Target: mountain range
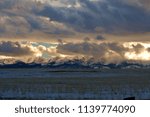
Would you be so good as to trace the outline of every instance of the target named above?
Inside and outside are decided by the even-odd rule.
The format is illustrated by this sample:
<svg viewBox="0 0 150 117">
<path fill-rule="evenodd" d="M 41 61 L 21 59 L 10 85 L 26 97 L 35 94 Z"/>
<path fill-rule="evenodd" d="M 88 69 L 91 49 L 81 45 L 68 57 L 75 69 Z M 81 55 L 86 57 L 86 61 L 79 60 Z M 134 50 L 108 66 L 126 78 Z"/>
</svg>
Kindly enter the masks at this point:
<svg viewBox="0 0 150 117">
<path fill-rule="evenodd" d="M 115 64 L 117 63 L 107 63 L 99 62 L 95 62 L 91 60 L 86 61 L 82 59 L 77 59 L 73 60 L 64 60 L 66 61 L 60 60 L 50 60 L 46 62 L 40 63 L 35 61 L 28 63 L 21 61 L 17 60 L 13 60 L 13 63 L 11 59 L 11 62 L 5 60 L 1 60 L 0 63 L 0 68 L 53 68 L 58 69 L 56 68 L 65 69 L 69 69 L 67 68 L 72 69 L 120 69 L 137 68 L 150 68 L 150 64 L 145 64 L 133 62 L 127 62 L 127 61 L 119 63 Z"/>
</svg>

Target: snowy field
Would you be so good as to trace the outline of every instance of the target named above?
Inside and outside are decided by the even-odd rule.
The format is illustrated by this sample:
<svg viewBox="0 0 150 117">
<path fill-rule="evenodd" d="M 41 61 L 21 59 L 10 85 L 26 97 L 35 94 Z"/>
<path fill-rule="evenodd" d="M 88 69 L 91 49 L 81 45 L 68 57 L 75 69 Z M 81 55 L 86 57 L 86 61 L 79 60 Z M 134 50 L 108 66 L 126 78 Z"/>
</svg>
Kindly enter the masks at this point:
<svg viewBox="0 0 150 117">
<path fill-rule="evenodd" d="M 135 99 L 150 99 L 150 69 L 126 69 L 100 70 L 60 70 L 54 69 L 56 70 L 46 69 L 0 69 L 0 99 L 123 99 L 127 97 L 135 97 Z"/>
</svg>

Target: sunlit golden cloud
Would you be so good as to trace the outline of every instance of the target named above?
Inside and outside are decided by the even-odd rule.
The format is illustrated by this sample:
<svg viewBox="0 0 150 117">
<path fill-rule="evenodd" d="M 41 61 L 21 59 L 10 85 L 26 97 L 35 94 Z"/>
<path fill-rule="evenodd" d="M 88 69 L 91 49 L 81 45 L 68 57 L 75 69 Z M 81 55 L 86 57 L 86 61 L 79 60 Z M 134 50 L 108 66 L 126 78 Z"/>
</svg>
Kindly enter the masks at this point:
<svg viewBox="0 0 150 117">
<path fill-rule="evenodd" d="M 83 42 L 84 43 L 73 44 L 75 43 L 70 43 L 66 44 L 58 45 L 57 50 L 57 52 L 66 55 L 79 56 L 92 57 L 97 61 L 114 62 L 118 62 L 130 60 L 135 60 L 135 61 L 139 60 L 144 61 L 150 61 L 150 54 L 147 50 L 150 46 L 150 44 L 146 43 L 138 42 L 126 42 L 122 44 L 123 43 L 117 43 L 103 42 L 99 44 L 95 43 Z"/>
<path fill-rule="evenodd" d="M 13 42 L 9 41 L 9 42 L 2 41 L 1 43 L 0 41 L 0 59 L 11 59 L 11 58 L 20 60 L 25 61 L 33 61 L 34 59 L 41 61 L 45 61 L 41 59 L 37 59 L 37 58 L 41 58 L 49 60 L 50 59 L 57 57 L 64 59 L 72 59 L 85 57 L 88 61 L 89 58 L 93 58 L 94 61 L 101 61 L 109 63 L 117 63 L 130 60 L 137 61 L 141 61 L 145 62 L 146 61 L 150 61 L 150 45 L 149 43 L 137 42 L 126 42 L 122 43 L 112 42 L 104 42 L 98 43 L 90 42 L 70 43 L 62 43 L 54 44 L 48 43 L 28 42 Z"/>
<path fill-rule="evenodd" d="M 146 49 L 150 48 L 150 43 L 135 42 L 129 42 L 131 43 L 127 43 L 123 44 L 127 47 L 128 47 L 132 50 L 134 51 L 127 52 L 125 53 L 125 57 L 130 60 L 135 60 L 146 61 L 150 61 L 150 52 Z M 137 47 L 135 46 L 139 47 L 135 49 L 134 47 Z"/>
<path fill-rule="evenodd" d="M 144 51 L 142 52 L 138 54 L 137 54 L 133 52 L 129 52 L 125 53 L 125 57 L 127 57 L 127 59 L 132 60 L 146 61 L 150 61 L 150 53 L 146 51 Z"/>
</svg>

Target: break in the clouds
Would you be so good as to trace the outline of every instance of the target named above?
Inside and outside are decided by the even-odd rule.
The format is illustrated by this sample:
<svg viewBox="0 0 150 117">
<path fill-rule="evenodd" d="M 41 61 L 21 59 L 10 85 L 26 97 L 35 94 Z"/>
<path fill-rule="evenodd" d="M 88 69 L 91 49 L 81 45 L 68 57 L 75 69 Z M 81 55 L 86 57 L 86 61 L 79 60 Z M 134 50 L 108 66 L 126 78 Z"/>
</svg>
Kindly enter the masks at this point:
<svg viewBox="0 0 150 117">
<path fill-rule="evenodd" d="M 11 41 L 6 42 L 2 41 L 1 43 L 0 41 L 0 54 L 4 56 L 29 56 L 36 55 L 36 53 L 38 53 L 37 49 L 30 46 L 30 44 L 25 44 L 25 45 L 18 42 L 9 42 Z"/>
<path fill-rule="evenodd" d="M 5 41 L 1 41 L 0 44 L 0 56 L 3 56 L 3 59 L 5 56 L 5 58 L 9 57 L 10 58 L 22 58 L 20 59 L 24 60 L 24 58 L 31 58 L 42 57 L 44 53 L 48 54 L 50 56 L 57 54 L 56 53 L 54 48 L 44 46 L 36 43 L 22 42 L 17 42 Z"/>
</svg>

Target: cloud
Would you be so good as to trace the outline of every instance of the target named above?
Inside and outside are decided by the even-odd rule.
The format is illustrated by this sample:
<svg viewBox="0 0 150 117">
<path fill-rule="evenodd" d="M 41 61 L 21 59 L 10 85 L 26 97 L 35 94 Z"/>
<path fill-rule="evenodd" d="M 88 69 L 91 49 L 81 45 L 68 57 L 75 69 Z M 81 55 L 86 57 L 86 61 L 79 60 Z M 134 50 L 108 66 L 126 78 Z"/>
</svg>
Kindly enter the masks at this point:
<svg viewBox="0 0 150 117">
<path fill-rule="evenodd" d="M 56 52 L 55 48 L 47 47 L 46 47 L 42 45 L 37 44 L 37 46 L 32 45 L 32 43 L 28 42 L 17 42 L 5 41 L 1 41 L 0 44 L 0 56 L 13 57 L 43 57 L 44 52 L 45 53 L 49 55 L 51 54 L 54 55 L 56 54 Z"/>
<path fill-rule="evenodd" d="M 149 11 L 150 9 L 150 1 L 148 0 L 124 0 L 125 2 L 131 5 L 140 7 L 144 9 Z"/>
<path fill-rule="evenodd" d="M 118 62 L 121 60 L 125 59 L 123 55 L 124 55 L 124 54 L 128 49 L 124 47 L 124 46 L 117 43 L 104 43 L 98 44 L 85 42 L 83 43 L 75 44 L 71 43 L 60 45 L 58 45 L 57 50 L 58 53 L 66 55 L 72 55 L 79 56 L 92 57 L 96 60 L 103 61 L 110 61 L 110 57 L 111 59 L 111 61 L 116 61 L 117 58 Z"/>
<path fill-rule="evenodd" d="M 69 55 L 82 57 L 83 56 L 87 58 L 93 57 L 92 58 L 96 61 L 101 61 L 111 63 L 117 63 L 130 60 L 142 60 L 142 61 L 146 60 L 150 60 L 149 56 L 147 52 L 147 48 L 143 46 L 144 45 L 139 43 L 134 45 L 133 44 L 130 46 L 124 46 L 124 44 L 120 43 L 115 43 L 113 42 L 109 43 L 103 42 L 99 44 L 86 42 L 82 42 L 84 43 L 77 43 L 79 44 L 71 43 L 58 45 L 57 49 L 57 53 L 63 54 L 65 55 Z"/>
<path fill-rule="evenodd" d="M 90 38 L 89 37 L 85 37 L 84 40 L 86 42 L 90 41 Z"/>
<path fill-rule="evenodd" d="M 145 48 L 142 44 L 138 44 L 136 45 L 132 45 L 133 49 L 134 50 L 136 54 L 138 54 L 145 50 Z"/>
<path fill-rule="evenodd" d="M 105 40 L 105 38 L 101 35 L 97 35 L 95 39 L 98 40 Z"/>
<path fill-rule="evenodd" d="M 80 0 L 78 2 L 83 7 L 77 8 L 79 9 L 73 8 L 68 9 L 66 8 L 59 8 L 51 6 L 46 6 L 40 13 L 40 14 L 51 18 L 52 20 L 56 21 L 61 22 L 76 29 L 76 31 L 80 31 L 84 32 L 85 31 L 89 31 L 91 32 L 98 28 L 102 31 L 106 33 L 130 33 L 149 32 L 150 30 L 149 19 L 150 21 L 150 14 L 146 12 L 143 8 L 136 6 L 130 4 L 123 1 L 117 0 L 111 1 L 113 0 L 108 0 L 102 1 L 104 0 L 94 1 L 84 0 Z"/>
<path fill-rule="evenodd" d="M 38 53 L 39 55 L 39 53 L 38 49 L 35 48 L 29 44 L 25 43 L 27 44 L 22 44 L 18 42 L 14 42 L 8 41 L 7 42 L 3 41 L 1 42 L 0 43 L 0 55 L 7 56 L 11 56 L 15 57 L 19 56 L 17 57 L 24 56 L 36 56 Z"/>
<path fill-rule="evenodd" d="M 0 37 L 3 38 L 3 37 L 6 38 L 6 37 L 11 38 L 24 37 L 28 37 L 28 38 L 33 36 L 34 37 L 38 35 L 39 36 L 42 38 L 48 38 L 48 36 L 50 37 L 53 35 L 69 35 L 74 33 L 72 28 L 68 28 L 67 26 L 60 22 L 54 21 L 52 21 L 49 17 L 45 17 L 37 13 L 41 10 L 46 6 L 46 2 L 45 4 L 41 3 L 41 5 L 37 0 L 35 3 L 35 0 L 10 0 L 6 0 L 1 2 L 0 3 L 0 26 Z"/>
<path fill-rule="evenodd" d="M 149 45 L 142 43 L 133 43 L 127 42 L 129 43 L 124 43 L 108 42 L 94 43 L 90 41 L 85 41 L 81 43 L 59 43 L 58 45 L 54 45 L 50 43 L 46 43 L 28 42 L 24 41 L 24 42 L 0 41 L 0 59 L 10 59 L 14 58 L 20 60 L 22 60 L 28 62 L 34 61 L 38 62 L 42 62 L 42 63 L 49 59 L 51 59 L 55 57 L 57 58 L 57 57 L 61 58 L 61 60 L 69 59 L 79 58 L 83 57 L 87 60 L 92 57 L 95 62 L 115 63 L 119 63 L 125 61 L 131 60 L 136 61 L 150 61 L 150 52 Z"/>
<path fill-rule="evenodd" d="M 96 33 L 94 32 L 101 33 L 116 34 L 137 33 L 150 32 L 150 25 L 149 23 L 150 19 L 150 15 L 147 9 L 149 9 L 148 0 L 131 0 L 133 1 L 125 0 L 85 0 L 29 0 L 7 0 L 3 1 L 0 1 L 0 37 L 17 37 L 17 36 L 21 37 L 33 36 L 37 35 L 43 37 L 53 37 L 52 35 L 57 35 L 60 37 L 64 36 L 65 37 L 75 36 L 75 34 L 82 33 L 88 34 L 89 33 Z"/>
<path fill-rule="evenodd" d="M 30 33 L 31 25 L 27 22 L 25 18 L 18 16 L 14 16 L 16 17 L 12 16 L 11 17 L 9 16 L 1 16 L 0 19 L 0 33 L 1 31 L 0 35 L 13 35 L 26 34 Z"/>
<path fill-rule="evenodd" d="M 149 0 L 4 0 L 0 2 L 0 40 L 8 40 L 13 41 L 22 39 L 23 40 L 25 39 L 29 41 L 35 41 L 35 40 L 39 42 L 44 41 L 58 43 L 58 39 L 61 39 L 60 43 L 75 42 L 82 42 L 84 41 L 89 42 L 101 40 L 106 41 L 119 41 L 117 40 L 125 41 L 127 40 L 134 41 L 138 40 L 143 41 L 149 39 L 150 25 L 149 20 L 150 22 L 150 13 L 148 12 L 149 8 Z M 86 37 L 90 38 L 90 40 L 84 38 Z M 128 34 L 134 35 L 134 37 Z M 140 36 L 136 35 L 139 34 Z"/>
<path fill-rule="evenodd" d="M 147 48 L 147 51 L 150 52 L 150 48 Z"/>
</svg>

